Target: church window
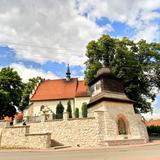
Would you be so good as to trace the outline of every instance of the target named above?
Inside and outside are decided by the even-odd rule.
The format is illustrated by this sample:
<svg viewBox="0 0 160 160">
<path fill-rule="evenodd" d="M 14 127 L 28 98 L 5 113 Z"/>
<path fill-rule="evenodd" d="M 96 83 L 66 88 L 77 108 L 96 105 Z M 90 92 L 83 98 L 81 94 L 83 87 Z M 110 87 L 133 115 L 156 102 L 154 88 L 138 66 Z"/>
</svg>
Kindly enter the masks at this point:
<svg viewBox="0 0 160 160">
<path fill-rule="evenodd" d="M 93 84 L 90 88 L 91 96 L 95 96 L 95 95 L 100 93 L 101 91 L 101 81 L 96 82 L 94 85 Z"/>
<path fill-rule="evenodd" d="M 124 135 L 127 134 L 127 129 L 125 121 L 121 118 L 119 118 L 118 121 L 118 129 L 119 135 L 123 135 L 122 134 Z"/>
</svg>

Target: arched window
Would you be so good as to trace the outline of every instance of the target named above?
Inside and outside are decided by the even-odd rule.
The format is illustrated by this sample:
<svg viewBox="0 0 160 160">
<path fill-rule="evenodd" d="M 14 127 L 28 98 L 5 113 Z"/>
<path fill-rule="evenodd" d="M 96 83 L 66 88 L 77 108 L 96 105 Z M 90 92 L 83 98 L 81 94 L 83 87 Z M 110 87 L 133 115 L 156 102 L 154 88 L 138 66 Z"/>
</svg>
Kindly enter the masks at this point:
<svg viewBox="0 0 160 160">
<path fill-rule="evenodd" d="M 126 124 L 123 118 L 119 118 L 118 121 L 118 131 L 119 135 L 125 134 L 129 134 L 127 132 L 127 130 Z"/>
</svg>

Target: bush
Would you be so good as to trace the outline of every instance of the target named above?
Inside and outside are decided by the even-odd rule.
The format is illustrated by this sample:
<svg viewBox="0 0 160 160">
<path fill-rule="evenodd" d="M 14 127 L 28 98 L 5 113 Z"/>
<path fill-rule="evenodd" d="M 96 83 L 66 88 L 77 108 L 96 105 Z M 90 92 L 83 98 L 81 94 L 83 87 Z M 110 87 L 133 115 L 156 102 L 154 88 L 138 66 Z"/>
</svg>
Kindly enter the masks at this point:
<svg viewBox="0 0 160 160">
<path fill-rule="evenodd" d="M 61 102 L 60 101 L 57 105 L 56 110 L 56 118 L 58 119 L 62 119 L 63 118 L 63 114 L 64 108 Z"/>
<path fill-rule="evenodd" d="M 147 129 L 149 136 L 160 136 L 160 126 L 148 126 Z"/>
<path fill-rule="evenodd" d="M 75 113 L 75 118 L 79 118 L 79 110 L 80 109 L 76 108 Z"/>
<path fill-rule="evenodd" d="M 88 113 L 87 108 L 87 103 L 85 101 L 82 105 L 82 115 L 83 119 L 85 116 L 86 118 Z"/>
<path fill-rule="evenodd" d="M 67 111 L 69 115 L 69 118 L 72 118 L 72 113 L 71 102 L 72 101 L 68 100 L 67 105 Z"/>
</svg>

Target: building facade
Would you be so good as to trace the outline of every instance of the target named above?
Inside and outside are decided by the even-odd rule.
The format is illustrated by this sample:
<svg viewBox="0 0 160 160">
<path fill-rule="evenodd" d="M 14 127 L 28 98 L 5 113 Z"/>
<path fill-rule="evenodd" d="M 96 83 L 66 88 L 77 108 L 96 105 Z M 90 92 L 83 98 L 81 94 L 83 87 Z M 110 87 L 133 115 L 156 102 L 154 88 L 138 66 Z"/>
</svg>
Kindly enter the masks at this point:
<svg viewBox="0 0 160 160">
<path fill-rule="evenodd" d="M 95 112 L 99 111 L 104 119 L 105 123 L 103 124 L 103 128 L 105 128 L 103 135 L 103 141 L 111 141 L 124 139 L 124 138 L 129 140 L 136 139 L 138 140 L 143 139 L 147 142 L 148 140 L 148 136 L 147 131 L 140 115 L 135 113 L 133 106 L 134 102 L 128 98 L 124 92 L 122 80 L 115 77 L 112 73 L 110 69 L 106 67 L 102 67 L 97 73 L 93 81 L 91 81 L 89 85 L 91 96 L 90 101 L 88 105 L 88 111 L 92 116 Z"/>
<path fill-rule="evenodd" d="M 57 104 L 61 102 L 64 107 L 64 111 L 66 111 L 68 101 L 70 101 L 72 109 L 72 115 L 74 118 L 74 113 L 76 108 L 78 108 L 80 113 L 80 118 L 81 116 L 81 109 L 83 102 L 88 103 L 90 99 L 89 91 L 87 86 L 85 84 L 84 80 L 78 80 L 78 78 L 71 78 L 70 73 L 69 66 L 68 66 L 65 79 L 47 80 L 44 81 L 39 83 L 36 87 L 34 91 L 31 96 L 29 108 L 28 109 L 24 111 L 24 116 L 39 116 L 40 113 L 43 106 L 47 106 L 53 113 L 56 113 L 56 110 Z"/>
<path fill-rule="evenodd" d="M 85 81 L 80 81 L 76 78 L 71 78 L 69 72 L 69 68 L 66 75 L 66 79 L 52 80 L 47 80 L 39 84 L 36 89 L 31 98 L 31 104 L 29 108 L 26 113 L 30 116 L 40 116 L 40 120 L 39 123 L 34 123 L 32 122 L 28 123 L 28 129 L 23 132 L 21 136 L 23 137 L 24 141 L 28 141 L 28 137 L 34 141 L 34 146 L 38 146 L 38 143 L 35 137 L 38 136 L 39 140 L 44 145 L 49 147 L 58 145 L 83 146 L 95 146 L 100 145 L 107 146 L 129 144 L 137 144 L 144 143 L 148 142 L 148 134 L 145 126 L 141 116 L 135 113 L 133 106 L 134 102 L 128 98 L 124 92 L 122 80 L 115 77 L 114 76 L 109 68 L 103 66 L 97 73 L 93 81 L 91 81 L 87 87 L 84 82 Z M 55 113 L 56 107 L 60 100 L 65 108 L 63 119 L 57 120 L 48 121 L 44 118 L 44 114 L 38 115 L 41 110 L 41 106 L 45 105 Z M 89 117 L 85 118 L 69 118 L 66 111 L 68 99 L 71 101 L 72 111 L 74 112 L 76 107 L 81 110 L 82 103 L 84 102 L 88 103 L 88 109 Z M 3 136 L 3 146 L 7 145 L 9 143 L 14 146 L 15 144 L 14 142 L 9 140 L 9 138 L 12 139 L 12 135 L 8 136 L 10 132 L 10 129 L 4 129 L 3 133 L 7 132 Z M 32 146 L 32 143 L 28 143 L 27 146 Z M 46 141 L 41 137 L 46 136 Z M 18 136 L 16 130 L 15 137 Z M 6 143 L 6 139 L 8 139 L 7 144 Z"/>
</svg>

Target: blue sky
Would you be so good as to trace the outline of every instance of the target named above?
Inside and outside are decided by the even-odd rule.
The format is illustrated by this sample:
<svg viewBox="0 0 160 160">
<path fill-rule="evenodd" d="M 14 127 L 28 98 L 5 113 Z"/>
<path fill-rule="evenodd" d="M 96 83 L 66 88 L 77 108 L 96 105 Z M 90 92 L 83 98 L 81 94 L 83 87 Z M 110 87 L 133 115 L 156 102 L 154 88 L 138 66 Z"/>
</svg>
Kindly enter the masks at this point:
<svg viewBox="0 0 160 160">
<path fill-rule="evenodd" d="M 97 39 L 103 34 L 108 34 L 114 37 L 120 38 L 125 36 L 135 40 L 145 39 L 149 42 L 155 41 L 160 42 L 160 0 L 121 0 L 123 1 L 115 0 L 91 0 L 72 0 L 68 1 L 50 0 L 39 0 L 38 2 L 34 0 L 23 1 L 18 1 L 14 0 L 10 1 L 6 1 L 0 0 L 0 67 L 12 66 L 20 75 L 25 83 L 28 78 L 39 76 L 43 77 L 47 79 L 62 78 L 65 76 L 66 66 L 69 63 L 71 67 L 72 76 L 83 79 L 83 74 L 85 67 L 84 63 L 86 59 L 85 54 L 85 49 L 87 44 L 90 40 Z M 160 97 L 158 97 L 153 105 L 156 109 L 158 108 L 158 114 L 153 117 L 160 116 L 160 108 L 159 110 Z"/>
</svg>

